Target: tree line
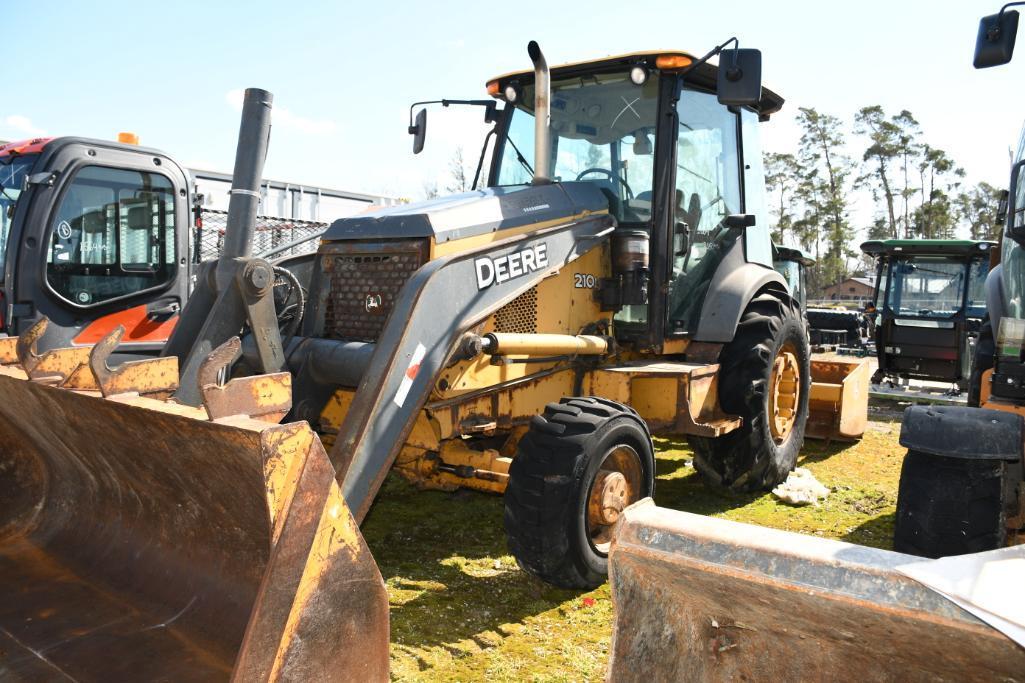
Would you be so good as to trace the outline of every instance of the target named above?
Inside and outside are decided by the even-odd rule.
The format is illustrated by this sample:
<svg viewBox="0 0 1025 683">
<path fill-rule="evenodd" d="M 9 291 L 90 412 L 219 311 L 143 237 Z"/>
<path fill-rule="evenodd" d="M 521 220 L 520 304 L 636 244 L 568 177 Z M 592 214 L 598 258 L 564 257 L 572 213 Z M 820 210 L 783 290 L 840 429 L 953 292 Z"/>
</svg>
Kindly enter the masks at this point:
<svg viewBox="0 0 1025 683">
<path fill-rule="evenodd" d="M 772 239 L 781 244 L 798 244 L 809 250 L 817 263 L 808 273 L 808 287 L 813 296 L 824 287 L 841 281 L 850 275 L 862 258 L 855 238 L 859 231 L 870 239 L 939 239 L 965 235 L 973 239 L 998 239 L 1000 230 L 996 213 L 1001 189 L 984 182 L 971 185 L 965 181 L 965 172 L 947 152 L 926 142 L 915 117 L 907 109 L 890 115 L 877 105 L 860 108 L 849 126 L 839 118 L 812 108 L 800 108 L 797 121 L 802 132 L 796 153 L 769 153 L 765 155 L 766 183 L 774 226 Z M 850 208 L 863 192 L 870 196 L 875 210 L 869 225 L 853 225 Z M 851 153 L 860 153 L 860 158 L 851 158 Z"/>
</svg>

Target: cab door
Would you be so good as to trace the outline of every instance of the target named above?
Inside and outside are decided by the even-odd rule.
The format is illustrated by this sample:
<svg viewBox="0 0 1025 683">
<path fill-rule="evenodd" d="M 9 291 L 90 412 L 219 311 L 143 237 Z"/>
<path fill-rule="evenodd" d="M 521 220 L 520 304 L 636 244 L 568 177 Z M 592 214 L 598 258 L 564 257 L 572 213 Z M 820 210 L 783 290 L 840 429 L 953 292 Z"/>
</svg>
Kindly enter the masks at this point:
<svg viewBox="0 0 1025 683">
<path fill-rule="evenodd" d="M 168 339 L 187 296 L 189 279 L 188 239 L 189 213 L 187 175 L 172 159 L 150 149 L 66 137 L 46 149 L 32 178 L 30 204 L 15 241 L 18 249 L 12 298 L 10 334 L 20 334 L 43 315 L 52 321 L 43 340 L 44 348 L 95 343 L 119 325 L 126 327 L 121 352 L 157 353 Z"/>
</svg>

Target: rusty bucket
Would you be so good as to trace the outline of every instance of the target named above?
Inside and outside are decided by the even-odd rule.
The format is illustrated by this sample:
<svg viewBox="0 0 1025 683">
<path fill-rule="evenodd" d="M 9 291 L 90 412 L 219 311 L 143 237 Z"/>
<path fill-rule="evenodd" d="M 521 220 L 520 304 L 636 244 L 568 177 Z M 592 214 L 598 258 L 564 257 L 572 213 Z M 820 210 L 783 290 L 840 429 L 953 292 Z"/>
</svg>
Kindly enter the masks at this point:
<svg viewBox="0 0 1025 683">
<path fill-rule="evenodd" d="M 330 462 L 319 439 L 306 423 L 277 424 L 288 377 L 271 375 L 209 389 L 250 398 L 212 404 L 248 407 L 232 416 L 176 404 L 160 398 L 168 390 L 166 358 L 109 369 L 104 356 L 117 344 L 98 345 L 91 353 L 89 373 L 78 350 L 56 350 L 70 358 L 29 359 L 27 373 L 12 339 L 0 341 L 0 411 L 0 678 L 7 680 L 342 680 L 383 680 L 388 674 L 388 605 L 382 578 L 339 491 Z"/>
<path fill-rule="evenodd" d="M 894 681 L 1019 680 L 1025 668 L 1025 649 L 946 598 L 899 572 L 896 567 L 919 558 L 827 539 L 660 508 L 647 498 L 627 508 L 616 527 L 610 552 L 610 577 L 615 619 L 608 679 L 612 681 Z"/>
</svg>

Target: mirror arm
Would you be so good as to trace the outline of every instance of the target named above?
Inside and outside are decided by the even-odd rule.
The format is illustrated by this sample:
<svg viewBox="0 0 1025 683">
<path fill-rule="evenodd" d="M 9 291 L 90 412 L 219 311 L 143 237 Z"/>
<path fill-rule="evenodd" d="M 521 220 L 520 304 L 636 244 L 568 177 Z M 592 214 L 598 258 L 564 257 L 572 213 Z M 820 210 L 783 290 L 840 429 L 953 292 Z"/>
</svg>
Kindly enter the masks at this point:
<svg viewBox="0 0 1025 683">
<path fill-rule="evenodd" d="M 413 129 L 413 112 L 416 107 L 434 104 L 441 104 L 444 108 L 453 105 L 481 106 L 487 108 L 486 118 L 486 122 L 493 122 L 494 113 L 497 107 L 497 102 L 493 100 L 472 100 L 450 99 L 441 99 L 437 100 L 415 102 L 410 105 L 409 110 L 409 127 Z"/>
<path fill-rule="evenodd" d="M 1025 5 L 1025 1 L 1018 1 L 1014 2 L 1009 2 L 1002 6 L 998 16 L 1002 16 L 1008 8 L 1018 6 Z M 999 24 L 997 24 L 996 30 L 999 30 Z M 996 40 L 996 36 L 992 39 Z"/>
<path fill-rule="evenodd" d="M 471 190 L 476 190 L 480 178 L 489 140 L 493 136 L 496 134 L 497 125 L 487 132 L 487 134 L 484 141 L 474 177 L 473 183 L 471 186 Z"/>
<path fill-rule="evenodd" d="M 699 59 L 693 62 L 679 73 L 681 80 L 691 71 L 706 62 L 713 57 L 721 53 L 724 48 L 731 43 L 734 43 L 735 47 L 739 49 L 739 41 L 736 37 L 732 37 L 721 44 L 720 44 Z"/>
</svg>

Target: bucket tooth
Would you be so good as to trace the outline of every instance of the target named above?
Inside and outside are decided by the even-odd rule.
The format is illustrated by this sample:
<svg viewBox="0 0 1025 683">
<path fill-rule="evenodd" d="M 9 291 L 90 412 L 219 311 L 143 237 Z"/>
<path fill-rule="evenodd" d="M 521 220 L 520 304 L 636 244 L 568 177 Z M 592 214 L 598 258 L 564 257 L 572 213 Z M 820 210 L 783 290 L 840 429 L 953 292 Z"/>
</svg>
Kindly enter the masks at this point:
<svg viewBox="0 0 1025 683">
<path fill-rule="evenodd" d="M 37 343 L 46 331 L 49 321 L 44 315 L 18 338 L 16 344 L 16 353 L 20 364 L 30 380 L 51 384 L 62 384 L 81 366 L 88 362 L 90 348 L 85 346 L 54 349 L 38 354 L 36 350 Z"/>
<path fill-rule="evenodd" d="M 107 361 L 120 343 L 126 329 L 119 325 L 91 348 L 88 366 L 102 395 L 107 396 L 129 393 L 134 393 L 166 397 L 178 388 L 178 367 L 177 358 L 172 356 L 123 362 L 115 368 L 111 368 Z M 72 380 L 78 377 L 73 377 L 63 386 L 70 386 Z"/>
<path fill-rule="evenodd" d="M 197 376 L 204 407 L 211 421 L 240 415 L 268 422 L 279 422 L 291 410 L 291 373 L 285 372 L 236 378 L 222 385 L 219 381 L 220 373 L 241 355 L 241 343 L 238 337 L 233 337 L 212 351 L 202 363 Z"/>
</svg>

